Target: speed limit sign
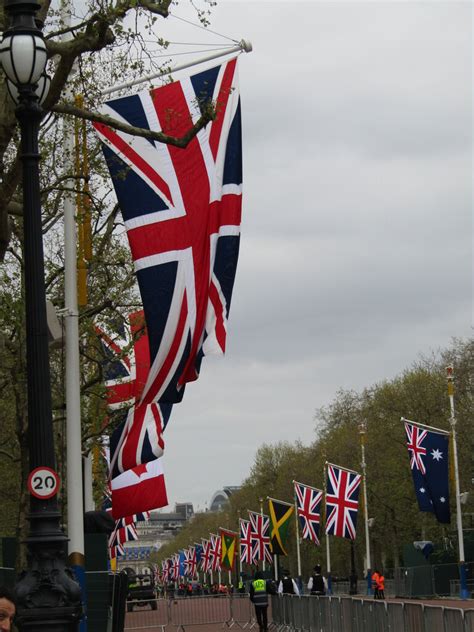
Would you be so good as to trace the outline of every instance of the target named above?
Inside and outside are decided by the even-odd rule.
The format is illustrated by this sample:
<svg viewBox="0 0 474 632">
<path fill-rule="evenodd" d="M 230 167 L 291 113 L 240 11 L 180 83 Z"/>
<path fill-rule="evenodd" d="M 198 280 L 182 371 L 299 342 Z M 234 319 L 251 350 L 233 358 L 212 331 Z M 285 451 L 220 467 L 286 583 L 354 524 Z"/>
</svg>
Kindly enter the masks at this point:
<svg viewBox="0 0 474 632">
<path fill-rule="evenodd" d="M 46 466 L 42 466 L 34 469 L 30 472 L 27 483 L 30 494 L 40 499 L 48 499 L 56 495 L 59 489 L 60 482 L 58 474 L 52 469 Z"/>
</svg>

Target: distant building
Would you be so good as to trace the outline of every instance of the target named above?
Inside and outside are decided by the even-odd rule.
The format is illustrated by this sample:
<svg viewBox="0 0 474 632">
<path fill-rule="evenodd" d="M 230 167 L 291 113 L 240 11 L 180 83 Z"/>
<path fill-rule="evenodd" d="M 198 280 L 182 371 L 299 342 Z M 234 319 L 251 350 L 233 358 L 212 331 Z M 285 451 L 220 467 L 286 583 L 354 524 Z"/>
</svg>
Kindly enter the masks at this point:
<svg viewBox="0 0 474 632">
<path fill-rule="evenodd" d="M 136 524 L 137 528 L 138 540 L 136 541 L 127 542 L 124 547 L 125 551 L 125 556 L 119 558 L 119 568 L 130 567 L 134 568 L 136 571 L 141 572 L 146 568 L 150 554 L 155 551 L 159 550 L 161 546 L 173 538 L 180 530 L 194 515 L 193 503 L 177 503 L 175 506 L 175 511 L 167 513 L 157 511 L 151 512 L 150 517 L 148 521 L 141 521 Z"/>
<path fill-rule="evenodd" d="M 228 503 L 231 495 L 242 488 L 239 486 L 227 486 L 215 492 L 210 502 L 209 511 L 213 512 L 217 512 L 223 510 Z"/>
</svg>

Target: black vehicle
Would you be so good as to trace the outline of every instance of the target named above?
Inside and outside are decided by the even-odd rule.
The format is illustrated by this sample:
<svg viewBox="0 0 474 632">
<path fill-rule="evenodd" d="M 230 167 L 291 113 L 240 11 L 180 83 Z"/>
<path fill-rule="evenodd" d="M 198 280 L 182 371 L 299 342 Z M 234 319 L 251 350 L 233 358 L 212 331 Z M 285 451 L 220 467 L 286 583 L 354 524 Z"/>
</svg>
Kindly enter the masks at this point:
<svg viewBox="0 0 474 632">
<path fill-rule="evenodd" d="M 153 576 L 149 574 L 134 574 L 129 574 L 129 582 L 127 600 L 127 611 L 132 613 L 134 606 L 144 606 L 149 604 L 152 610 L 157 610 L 156 593 Z"/>
</svg>

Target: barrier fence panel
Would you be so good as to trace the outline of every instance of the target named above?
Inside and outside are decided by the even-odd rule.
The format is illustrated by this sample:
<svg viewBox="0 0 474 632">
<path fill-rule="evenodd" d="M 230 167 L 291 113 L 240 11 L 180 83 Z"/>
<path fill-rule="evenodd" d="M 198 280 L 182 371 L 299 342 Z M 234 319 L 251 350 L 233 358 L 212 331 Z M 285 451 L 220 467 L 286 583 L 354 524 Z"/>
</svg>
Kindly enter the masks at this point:
<svg viewBox="0 0 474 632">
<path fill-rule="evenodd" d="M 310 624 L 309 628 L 311 632 L 321 632 L 322 628 L 321 617 L 321 607 L 322 599 L 315 597 L 308 597 L 308 604 Z"/>
<path fill-rule="evenodd" d="M 353 599 L 354 623 L 354 632 L 365 632 L 365 628 L 363 606 L 363 599 Z"/>
<path fill-rule="evenodd" d="M 389 626 L 386 602 L 382 601 L 373 601 L 373 625 L 368 629 L 372 629 L 378 632 L 389 632 Z"/>
<path fill-rule="evenodd" d="M 297 603 L 299 628 L 298 629 L 304 632 L 309 632 L 309 622 L 307 606 L 309 600 L 307 596 L 302 596 L 294 598 Z"/>
<path fill-rule="evenodd" d="M 433 606 L 425 605 L 424 608 L 424 620 L 425 630 L 428 632 L 445 632 L 444 623 L 444 608 L 441 606 Z"/>
<path fill-rule="evenodd" d="M 328 632 L 332 632 L 331 627 L 331 618 L 330 605 L 331 597 L 317 597 L 320 607 L 320 617 L 321 629 Z"/>
<path fill-rule="evenodd" d="M 304 628 L 303 627 L 302 598 L 298 597 L 291 597 L 291 605 L 293 613 L 292 620 L 293 624 L 293 628 L 298 632 L 302 632 Z"/>
<path fill-rule="evenodd" d="M 227 595 L 186 597 L 170 600 L 169 609 L 169 623 L 178 627 L 182 627 L 186 625 L 198 625 L 222 623 L 229 622 L 231 618 L 230 598 Z"/>
<path fill-rule="evenodd" d="M 462 632 L 464 628 L 464 614 L 462 610 L 458 609 L 444 609 L 444 629 L 448 632 Z"/>
<path fill-rule="evenodd" d="M 352 598 L 346 597 L 341 597 L 340 601 L 341 605 L 341 612 L 342 628 L 344 631 L 348 631 L 352 630 L 354 625 L 353 618 Z"/>
<path fill-rule="evenodd" d="M 254 607 L 251 601 L 248 594 L 237 594 L 232 596 L 230 601 L 231 613 L 231 622 L 236 624 L 240 627 L 244 628 L 251 624 L 254 611 Z M 270 601 L 270 606 L 268 614 L 269 616 L 269 621 L 274 619 L 274 597 Z"/>
<path fill-rule="evenodd" d="M 395 632 L 404 630 L 404 614 L 403 603 L 391 602 L 387 602 L 386 604 L 388 623 L 388 627 L 390 632 Z"/>
<path fill-rule="evenodd" d="M 464 614 L 464 632 L 474 632 L 474 610 L 466 610 Z M 447 631 L 450 632 L 452 631 Z"/>
<path fill-rule="evenodd" d="M 272 619 L 274 623 L 278 626 L 282 625 L 284 621 L 283 618 L 283 599 L 276 595 L 272 595 L 270 599 L 272 610 Z"/>
<path fill-rule="evenodd" d="M 146 605 L 139 601 L 127 601 L 127 613 L 125 619 L 125 625 L 124 630 L 144 629 L 149 628 L 163 630 L 169 623 L 169 604 L 168 600 L 164 598 L 154 600 L 150 600 Z"/>
<path fill-rule="evenodd" d="M 404 603 L 404 616 L 405 626 L 403 629 L 409 630 L 411 632 L 424 632 L 423 607 L 421 604 L 409 603 Z"/>
<path fill-rule="evenodd" d="M 332 597 L 330 601 L 331 621 L 331 628 L 332 632 L 345 632 L 342 624 L 341 603 L 339 597 Z"/>
</svg>

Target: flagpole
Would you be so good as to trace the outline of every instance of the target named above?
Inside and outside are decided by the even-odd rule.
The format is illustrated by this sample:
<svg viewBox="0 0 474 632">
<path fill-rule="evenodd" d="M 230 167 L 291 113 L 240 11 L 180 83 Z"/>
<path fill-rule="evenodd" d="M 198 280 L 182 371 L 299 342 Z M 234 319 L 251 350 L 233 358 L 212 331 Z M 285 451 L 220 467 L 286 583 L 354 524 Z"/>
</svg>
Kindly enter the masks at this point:
<svg viewBox="0 0 474 632">
<path fill-rule="evenodd" d="M 262 535 L 263 533 L 263 498 L 261 498 L 259 499 L 260 503 L 260 514 L 262 518 Z M 264 554 L 262 564 L 262 570 L 264 571 L 266 570 L 265 559 L 265 551 Z"/>
<path fill-rule="evenodd" d="M 66 420 L 67 503 L 68 561 L 81 587 L 83 601 L 86 603 L 84 530 L 83 523 L 82 443 L 81 433 L 80 372 L 77 282 L 76 224 L 73 191 L 77 186 L 70 178 L 65 185 L 71 191 L 66 191 L 64 197 L 64 308 L 65 330 L 65 386 Z M 74 151 L 74 133 L 68 122 L 65 130 L 64 147 L 69 159 L 69 168 L 71 168 Z M 71 24 L 72 6 L 71 0 L 63 0 L 61 4 L 61 16 L 63 24 L 67 29 Z M 80 629 L 83 632 L 87 629 L 86 617 L 81 617 Z M 62 40 L 67 41 L 73 37 L 67 33 Z M 68 87 L 69 98 L 73 97 Z"/>
<path fill-rule="evenodd" d="M 327 575 L 328 591 L 328 595 L 332 595 L 331 569 L 329 535 L 325 532 L 326 540 L 326 565 Z M 327 519 L 327 476 L 326 467 L 328 463 L 326 460 L 323 470 L 324 489 L 325 499 L 325 523 Z"/>
<path fill-rule="evenodd" d="M 294 492 L 295 519 L 295 527 L 296 541 L 297 559 L 297 563 L 298 577 L 302 577 L 301 560 L 300 547 L 299 526 L 298 513 L 297 500 L 295 486 L 295 480 L 293 480 Z"/>
<path fill-rule="evenodd" d="M 240 510 L 238 510 L 238 514 L 239 532 L 239 582 L 242 581 L 242 573 L 243 569 L 242 565 L 241 548 L 241 525 Z"/>
<path fill-rule="evenodd" d="M 242 39 L 236 46 L 228 48 L 225 52 L 220 51 L 194 61 L 185 63 L 159 72 L 148 75 L 144 77 L 115 86 L 106 89 L 101 92 L 101 96 L 106 96 L 124 89 L 129 88 L 142 83 L 153 80 L 172 73 L 231 54 L 237 52 L 244 52 L 248 53 L 252 51 L 252 44 L 248 41 Z"/>
<path fill-rule="evenodd" d="M 460 492 L 459 474 L 457 448 L 456 429 L 456 425 L 457 421 L 455 416 L 454 401 L 454 385 L 453 366 L 449 365 L 446 369 L 447 373 L 448 393 L 450 404 L 450 421 L 453 446 L 453 451 L 455 478 L 455 486 L 456 504 L 459 558 L 460 590 L 460 595 L 461 599 L 468 599 L 470 596 L 467 586 L 464 546 Z"/>
<path fill-rule="evenodd" d="M 366 424 L 364 421 L 359 424 L 359 429 L 361 448 L 361 459 L 362 477 L 363 487 L 364 507 L 365 529 L 366 557 L 367 595 L 372 595 L 371 568 L 371 556 L 370 547 L 369 528 L 368 505 L 366 478 L 365 444 Z"/>
</svg>

